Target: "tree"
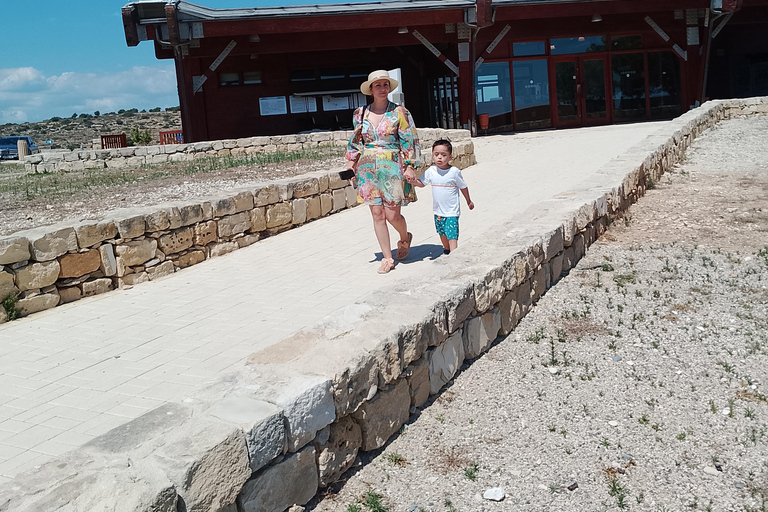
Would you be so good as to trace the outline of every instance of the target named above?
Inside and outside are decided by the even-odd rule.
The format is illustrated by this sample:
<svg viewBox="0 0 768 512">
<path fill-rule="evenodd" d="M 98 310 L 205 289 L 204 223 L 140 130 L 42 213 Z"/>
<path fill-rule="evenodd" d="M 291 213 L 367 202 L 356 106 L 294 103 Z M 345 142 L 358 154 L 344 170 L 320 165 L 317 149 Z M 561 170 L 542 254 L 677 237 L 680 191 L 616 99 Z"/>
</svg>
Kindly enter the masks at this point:
<svg viewBox="0 0 768 512">
<path fill-rule="evenodd" d="M 95 116 L 93 117 L 99 117 L 100 115 L 100 111 L 96 110 L 98 111 L 95 111 L 93 115 Z"/>
</svg>

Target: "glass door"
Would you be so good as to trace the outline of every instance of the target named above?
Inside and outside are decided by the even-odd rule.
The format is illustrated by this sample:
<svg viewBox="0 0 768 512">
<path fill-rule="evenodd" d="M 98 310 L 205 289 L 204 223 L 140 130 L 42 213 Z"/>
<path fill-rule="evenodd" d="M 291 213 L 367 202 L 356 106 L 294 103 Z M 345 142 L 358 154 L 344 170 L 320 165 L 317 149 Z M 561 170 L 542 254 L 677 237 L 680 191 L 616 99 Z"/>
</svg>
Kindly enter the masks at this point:
<svg viewBox="0 0 768 512">
<path fill-rule="evenodd" d="M 609 117 L 606 89 L 606 72 L 605 57 L 588 56 L 570 56 L 553 59 L 553 82 L 555 86 L 555 126 L 560 127 L 609 123 Z"/>
</svg>

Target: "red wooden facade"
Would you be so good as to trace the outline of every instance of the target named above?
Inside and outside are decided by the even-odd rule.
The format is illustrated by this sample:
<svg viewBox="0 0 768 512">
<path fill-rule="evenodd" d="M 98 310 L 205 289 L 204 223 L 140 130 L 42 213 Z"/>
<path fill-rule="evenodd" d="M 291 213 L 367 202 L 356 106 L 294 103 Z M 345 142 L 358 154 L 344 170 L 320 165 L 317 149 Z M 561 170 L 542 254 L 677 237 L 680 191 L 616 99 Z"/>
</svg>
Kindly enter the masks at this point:
<svg viewBox="0 0 768 512">
<path fill-rule="evenodd" d="M 130 3 L 122 10 L 127 43 L 134 46 L 143 40 L 153 41 L 158 59 L 175 59 L 185 142 L 350 127 L 352 110 L 363 99 L 355 92 L 370 70 L 400 68 L 405 102 L 419 126 L 474 127 L 477 112 L 489 110 L 490 130 L 560 127 L 674 117 L 704 99 L 708 58 L 708 46 L 739 39 L 731 28 L 743 14 L 765 18 L 767 0 L 724 1 L 721 9 L 742 9 L 734 15 L 712 10 L 713 0 L 613 0 L 560 2 L 520 0 L 409 0 L 321 6 L 216 10 L 185 3 L 148 2 Z M 721 23 L 721 41 L 709 38 Z M 767 25 L 755 25 L 755 40 Z"/>
</svg>

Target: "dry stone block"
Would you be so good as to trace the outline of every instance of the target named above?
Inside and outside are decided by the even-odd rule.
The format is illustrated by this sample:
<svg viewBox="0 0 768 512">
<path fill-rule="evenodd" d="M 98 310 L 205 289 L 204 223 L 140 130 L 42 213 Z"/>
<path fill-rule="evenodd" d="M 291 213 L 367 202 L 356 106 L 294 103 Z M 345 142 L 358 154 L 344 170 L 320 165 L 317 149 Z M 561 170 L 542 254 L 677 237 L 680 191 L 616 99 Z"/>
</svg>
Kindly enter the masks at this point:
<svg viewBox="0 0 768 512">
<path fill-rule="evenodd" d="M 167 209 L 160 209 L 146 215 L 145 219 L 146 223 L 146 231 L 149 232 L 163 231 L 170 228 L 170 221 Z"/>
<path fill-rule="evenodd" d="M 321 201 L 319 196 L 314 196 L 307 199 L 307 209 L 306 220 L 312 220 L 321 217 Z"/>
<path fill-rule="evenodd" d="M 507 294 L 500 302 L 498 307 L 500 315 L 501 327 L 500 333 L 503 335 L 509 334 L 514 328 L 522 317 L 522 310 L 520 305 L 518 302 L 518 291 L 515 289 Z"/>
<path fill-rule="evenodd" d="M 547 275 L 546 268 L 543 266 L 538 269 L 534 275 L 532 283 L 532 298 L 534 302 L 538 300 L 546 291 L 547 287 Z"/>
<path fill-rule="evenodd" d="M 178 207 L 181 226 L 188 226 L 196 224 L 200 222 L 204 219 L 202 206 L 199 204 L 195 204 L 191 205 L 187 205 Z"/>
<path fill-rule="evenodd" d="M 249 212 L 250 216 L 250 220 L 251 224 L 250 231 L 254 232 L 258 232 L 263 231 L 267 229 L 265 208 L 261 207 L 257 207 Z"/>
<path fill-rule="evenodd" d="M 290 382 L 282 383 L 281 389 L 265 399 L 283 409 L 287 424 L 287 450 L 296 451 L 314 438 L 317 432 L 332 422 L 336 417 L 330 380 L 325 380 L 319 377 L 297 376 Z"/>
<path fill-rule="evenodd" d="M 465 355 L 466 359 L 473 359 L 485 352 L 498 335 L 501 325 L 501 320 L 498 308 L 493 308 L 495 309 L 483 315 L 474 317 L 465 322 L 464 335 L 463 339 Z"/>
<path fill-rule="evenodd" d="M 277 185 L 272 184 L 255 189 L 253 193 L 254 197 L 254 206 L 265 206 L 277 203 L 281 199 Z"/>
<path fill-rule="evenodd" d="M 116 247 L 116 251 L 117 255 L 125 266 L 131 266 L 140 265 L 148 261 L 153 258 L 157 249 L 157 241 L 153 239 L 143 239 L 145 240 L 131 241 Z"/>
<path fill-rule="evenodd" d="M 390 384 L 399 378 L 404 366 L 400 354 L 400 346 L 398 338 L 390 338 L 378 347 L 375 352 L 379 371 L 379 387 L 384 387 Z"/>
<path fill-rule="evenodd" d="M 542 238 L 542 249 L 544 253 L 544 257 L 543 261 L 549 261 L 564 249 L 563 227 L 559 225 L 559 227 L 544 234 Z"/>
<path fill-rule="evenodd" d="M 96 279 L 82 283 L 83 296 L 91 296 L 104 293 L 112 289 L 112 280 L 107 278 L 100 278 Z M 75 288 L 74 286 L 69 288 Z"/>
<path fill-rule="evenodd" d="M 81 253 L 66 254 L 59 259 L 60 269 L 59 278 L 74 278 L 82 276 L 98 270 L 101 264 L 101 257 L 98 249 L 92 249 L 88 251 Z"/>
<path fill-rule="evenodd" d="M 4 308 L 0 308 L 0 324 L 7 322 L 7 317 L 8 319 L 7 313 Z"/>
<path fill-rule="evenodd" d="M 117 272 L 117 265 L 113 245 L 109 244 L 104 244 L 99 246 L 100 264 L 99 268 L 105 276 L 114 276 Z"/>
<path fill-rule="evenodd" d="M 420 407 L 428 400 L 431 390 L 429 368 L 429 364 L 426 358 L 423 358 L 406 368 L 405 373 L 409 386 L 409 390 L 411 402 L 411 406 Z"/>
<path fill-rule="evenodd" d="M 0 265 L 6 265 L 29 260 L 31 258 L 30 247 L 30 243 L 27 238 L 16 236 L 0 238 Z"/>
<path fill-rule="evenodd" d="M 87 248 L 108 239 L 117 237 L 117 227 L 113 221 L 103 221 L 101 222 L 85 222 L 75 227 L 78 244 L 80 248 Z"/>
<path fill-rule="evenodd" d="M 131 274 L 126 275 L 119 279 L 119 286 L 122 287 L 127 286 L 131 286 L 145 282 L 149 281 L 149 277 L 147 272 L 141 272 L 137 273 Z"/>
<path fill-rule="evenodd" d="M 351 417 L 347 416 L 325 428 L 318 436 L 318 440 L 315 444 L 317 455 L 320 487 L 326 487 L 337 480 L 354 462 L 362 443 L 362 433 L 360 427 Z"/>
<path fill-rule="evenodd" d="M 292 224 L 297 225 L 304 224 L 307 220 L 307 199 L 296 199 L 292 201 L 292 212 L 293 210 Z"/>
<path fill-rule="evenodd" d="M 17 271 L 15 280 L 17 288 L 21 291 L 37 289 L 46 287 L 55 283 L 58 278 L 60 269 L 60 263 L 56 260 L 45 262 L 33 263 Z"/>
<path fill-rule="evenodd" d="M 200 250 L 194 250 L 196 251 L 191 251 L 180 256 L 175 264 L 180 268 L 185 268 L 196 264 L 205 260 L 205 253 Z"/>
<path fill-rule="evenodd" d="M 431 394 L 437 394 L 446 383 L 452 380 L 455 375 L 458 371 L 465 358 L 462 331 L 458 330 L 451 335 L 444 343 L 428 352 Z"/>
<path fill-rule="evenodd" d="M 166 261 L 158 265 L 146 269 L 146 271 L 150 280 L 154 280 L 174 273 L 174 265 L 172 261 Z"/>
<path fill-rule="evenodd" d="M 390 437 L 408 420 L 411 401 L 408 383 L 406 379 L 399 379 L 390 390 L 380 390 L 371 400 L 364 403 L 359 408 L 352 416 L 361 427 L 362 437 L 362 450 L 367 451 L 377 449 L 383 446 Z"/>
<path fill-rule="evenodd" d="M 210 257 L 216 257 L 224 255 L 233 252 L 239 248 L 237 242 L 222 242 L 224 243 L 212 244 L 208 247 Z"/>
<path fill-rule="evenodd" d="M 45 231 L 52 228 L 44 228 L 28 231 L 24 233 L 31 245 L 31 255 L 33 259 L 39 262 L 52 260 L 71 251 L 76 251 L 78 248 L 77 237 L 74 228 L 69 227 L 50 231 Z"/>
<path fill-rule="evenodd" d="M 237 425 L 244 431 L 249 457 L 251 471 L 256 472 L 285 451 L 285 436 L 284 417 L 281 409 L 272 404 L 247 397 L 229 397 L 217 401 L 209 411 L 212 416 Z"/>
<path fill-rule="evenodd" d="M 324 193 L 320 195 L 321 207 L 321 216 L 327 215 L 331 210 L 333 206 L 333 198 L 332 194 L 328 193 Z"/>
<path fill-rule="evenodd" d="M 344 189 L 346 194 L 346 203 L 347 207 L 352 207 L 358 205 L 358 194 L 356 189 L 351 186 L 349 186 Z"/>
<path fill-rule="evenodd" d="M 563 270 L 563 254 L 560 254 L 551 259 L 550 263 L 550 268 L 551 284 L 554 284 L 558 282 L 562 274 Z"/>
<path fill-rule="evenodd" d="M 447 328 L 449 333 L 453 332 L 458 329 L 462 322 L 467 319 L 475 307 L 474 288 L 470 283 L 454 290 L 441 306 L 447 312 Z"/>
<path fill-rule="evenodd" d="M 82 293 L 79 287 L 75 286 L 71 286 L 69 287 L 59 288 L 60 303 L 63 304 L 71 302 L 78 300 L 82 297 Z"/>
<path fill-rule="evenodd" d="M 157 241 L 157 248 L 165 254 L 173 254 L 181 252 L 192 247 L 195 234 L 193 227 L 187 227 L 185 228 L 177 229 L 170 233 L 161 236 Z"/>
<path fill-rule="evenodd" d="M 272 228 L 290 224 L 292 220 L 292 208 L 290 203 L 278 203 L 267 208 L 266 217 L 267 228 Z"/>
<path fill-rule="evenodd" d="M 345 189 L 335 189 L 332 194 L 332 206 L 331 210 L 334 212 L 340 211 L 342 209 L 346 208 L 347 202 Z"/>
<path fill-rule="evenodd" d="M 261 237 L 258 233 L 254 234 L 248 234 L 239 237 L 235 240 L 239 248 L 243 248 L 251 245 L 259 241 Z"/>
<path fill-rule="evenodd" d="M 0 301 L 4 300 L 6 297 L 19 291 L 14 282 L 14 276 L 9 273 L 4 271 L 0 271 Z"/>
<path fill-rule="evenodd" d="M 302 180 L 293 183 L 293 198 L 302 198 L 314 195 L 317 195 L 320 191 L 319 183 L 317 178 L 309 178 Z"/>
<path fill-rule="evenodd" d="M 236 213 L 243 212 L 253 209 L 254 205 L 254 197 L 252 193 L 248 191 L 244 191 L 235 195 L 233 199 L 235 206 Z"/>
<path fill-rule="evenodd" d="M 343 372 L 335 376 L 333 388 L 337 417 L 343 417 L 355 410 L 373 392 L 375 393 L 378 383 L 378 366 L 375 358 L 369 354 L 360 357 L 356 362 L 349 364 Z"/>
<path fill-rule="evenodd" d="M 210 221 L 202 222 L 194 226 L 194 245 L 204 246 L 217 240 L 217 221 L 213 220 L 208 220 Z"/>
<path fill-rule="evenodd" d="M 213 217 L 222 217 L 228 215 L 232 215 L 237 213 L 234 197 L 215 199 L 211 201 L 213 209 Z"/>
<path fill-rule="evenodd" d="M 24 316 L 41 311 L 55 307 L 59 304 L 60 298 L 58 294 L 41 294 L 30 297 L 19 299 L 17 306 L 21 316 Z"/>
<path fill-rule="evenodd" d="M 310 446 L 297 453 L 287 456 L 281 461 L 265 468 L 246 483 L 238 497 L 239 510 L 243 512 L 282 512 L 294 505 L 305 505 L 315 494 L 318 487 L 318 471 L 316 461 L 316 452 L 314 446 Z"/>
<path fill-rule="evenodd" d="M 424 323 L 420 323 L 404 328 L 399 334 L 399 339 L 398 343 L 400 347 L 402 355 L 402 365 L 406 366 L 422 357 L 429 345 L 429 330 Z"/>
<path fill-rule="evenodd" d="M 134 238 L 144 234 L 146 229 L 146 222 L 144 214 L 139 214 L 116 220 L 116 224 L 119 235 L 121 238 L 126 239 Z"/>
<path fill-rule="evenodd" d="M 218 236 L 221 238 L 227 238 L 233 235 L 245 232 L 251 228 L 250 212 L 241 212 L 236 214 L 225 216 L 218 220 Z"/>
</svg>

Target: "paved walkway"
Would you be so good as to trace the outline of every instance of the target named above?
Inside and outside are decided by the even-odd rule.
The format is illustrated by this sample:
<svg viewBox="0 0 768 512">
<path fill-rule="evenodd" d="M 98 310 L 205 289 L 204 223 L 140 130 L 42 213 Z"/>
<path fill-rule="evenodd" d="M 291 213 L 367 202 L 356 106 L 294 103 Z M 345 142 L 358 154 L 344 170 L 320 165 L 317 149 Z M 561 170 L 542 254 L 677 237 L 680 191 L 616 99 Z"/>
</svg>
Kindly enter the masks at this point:
<svg viewBox="0 0 768 512">
<path fill-rule="evenodd" d="M 420 189 L 420 201 L 403 209 L 414 237 L 411 256 L 387 276 L 377 275 L 379 253 L 367 208 L 360 207 L 327 217 L 219 258 L 209 260 L 164 279 L 61 306 L 27 318 L 0 325 L 0 482 L 69 450 L 168 401 L 181 401 L 202 384 L 242 364 L 247 356 L 286 337 L 383 286 L 430 272 L 431 260 L 444 256 L 432 221 L 430 189 Z M 565 191 L 579 190 L 599 168 L 661 128 L 662 123 L 637 124 L 492 136 L 474 140 L 479 164 L 464 171 L 476 210 L 463 209 L 459 250 L 478 237 L 493 236 L 493 226 Z"/>
</svg>

